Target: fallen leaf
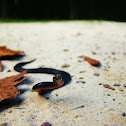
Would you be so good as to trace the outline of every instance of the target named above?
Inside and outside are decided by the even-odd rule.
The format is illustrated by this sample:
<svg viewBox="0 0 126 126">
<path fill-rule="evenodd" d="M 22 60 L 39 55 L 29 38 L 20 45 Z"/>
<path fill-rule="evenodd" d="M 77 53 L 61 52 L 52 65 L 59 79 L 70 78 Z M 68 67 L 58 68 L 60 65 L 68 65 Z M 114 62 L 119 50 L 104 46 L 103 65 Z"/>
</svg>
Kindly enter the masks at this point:
<svg viewBox="0 0 126 126">
<path fill-rule="evenodd" d="M 0 46 L 0 57 L 3 56 L 9 56 L 18 55 L 25 52 L 22 51 L 17 51 L 11 50 L 7 48 L 5 47 L 7 46 Z"/>
<path fill-rule="evenodd" d="M 114 90 L 116 89 L 107 84 L 103 84 L 103 87 L 113 90 Z"/>
<path fill-rule="evenodd" d="M 100 64 L 100 61 L 96 60 L 86 56 L 84 56 L 84 58 L 87 62 L 93 66 L 96 66 Z"/>
<path fill-rule="evenodd" d="M 21 54 L 25 54 L 24 53 L 23 51 L 17 51 L 11 50 L 7 48 L 5 47 L 7 46 L 0 46 L 0 58 L 3 56 L 12 56 Z M 0 73 L 2 70 L 2 64 L 0 60 Z"/>
<path fill-rule="evenodd" d="M 23 72 L 13 76 L 8 77 L 1 79 L 0 80 L 0 102 L 5 99 L 12 99 L 16 98 L 16 95 L 20 94 L 20 90 L 19 92 L 14 85 L 17 85 L 18 84 L 27 78 L 28 77 L 26 77 L 22 79 L 19 79 L 24 76 L 27 72 L 28 71 L 23 71 Z"/>
</svg>

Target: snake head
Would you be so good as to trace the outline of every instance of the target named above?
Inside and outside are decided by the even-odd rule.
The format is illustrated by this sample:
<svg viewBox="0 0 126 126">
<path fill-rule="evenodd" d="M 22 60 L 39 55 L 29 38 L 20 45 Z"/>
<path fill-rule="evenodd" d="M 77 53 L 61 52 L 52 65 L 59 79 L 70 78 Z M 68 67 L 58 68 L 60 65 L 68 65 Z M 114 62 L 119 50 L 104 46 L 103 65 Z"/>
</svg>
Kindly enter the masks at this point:
<svg viewBox="0 0 126 126">
<path fill-rule="evenodd" d="M 59 82 L 63 82 L 61 74 L 55 74 L 55 76 L 53 78 L 53 82 L 58 83 Z"/>
</svg>

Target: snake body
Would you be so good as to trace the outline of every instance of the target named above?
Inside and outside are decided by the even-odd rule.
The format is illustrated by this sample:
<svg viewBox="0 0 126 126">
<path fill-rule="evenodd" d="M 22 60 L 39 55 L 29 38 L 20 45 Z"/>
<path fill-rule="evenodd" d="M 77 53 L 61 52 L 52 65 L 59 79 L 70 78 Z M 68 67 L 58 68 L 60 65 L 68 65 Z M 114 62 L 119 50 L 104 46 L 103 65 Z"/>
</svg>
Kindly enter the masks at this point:
<svg viewBox="0 0 126 126">
<path fill-rule="evenodd" d="M 36 60 L 31 60 L 33 61 L 23 62 L 19 63 L 14 66 L 14 70 L 18 71 L 19 72 L 24 72 L 22 71 L 27 70 L 27 73 L 43 73 L 56 75 L 53 77 L 53 82 L 41 82 L 35 85 L 34 85 L 32 89 L 35 91 L 40 92 L 43 90 L 45 90 L 57 88 L 67 84 L 71 81 L 71 77 L 70 74 L 64 71 L 52 68 L 41 68 L 43 67 L 32 69 L 27 69 L 23 68 L 23 66 L 32 62 Z"/>
</svg>

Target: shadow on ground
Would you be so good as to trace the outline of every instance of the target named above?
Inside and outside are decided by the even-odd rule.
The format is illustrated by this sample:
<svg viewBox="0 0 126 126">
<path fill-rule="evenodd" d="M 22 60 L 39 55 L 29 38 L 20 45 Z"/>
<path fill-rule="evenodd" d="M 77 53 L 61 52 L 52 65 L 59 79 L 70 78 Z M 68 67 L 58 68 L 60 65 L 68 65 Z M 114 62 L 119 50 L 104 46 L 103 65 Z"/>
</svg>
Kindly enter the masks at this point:
<svg viewBox="0 0 126 126">
<path fill-rule="evenodd" d="M 13 106 L 19 106 L 24 100 L 24 98 L 20 95 L 22 94 L 29 90 L 30 89 L 18 89 L 20 92 L 19 96 L 18 94 L 17 97 L 14 99 L 6 99 L 0 102 L 0 112 L 1 112 Z M 28 84 L 28 85 L 32 84 L 32 83 L 31 79 L 27 78 L 27 79 L 20 83 L 21 84 L 16 85 L 16 87 L 17 89 L 19 85 Z"/>
<path fill-rule="evenodd" d="M 18 60 L 18 61 L 22 60 L 22 58 L 26 55 L 15 55 L 13 56 L 2 56 L 0 59 L 3 60 Z"/>
<path fill-rule="evenodd" d="M 0 112 L 1 112 L 13 106 L 19 105 L 25 100 L 19 96 L 21 95 L 18 96 L 14 99 L 6 99 L 0 102 Z"/>
</svg>

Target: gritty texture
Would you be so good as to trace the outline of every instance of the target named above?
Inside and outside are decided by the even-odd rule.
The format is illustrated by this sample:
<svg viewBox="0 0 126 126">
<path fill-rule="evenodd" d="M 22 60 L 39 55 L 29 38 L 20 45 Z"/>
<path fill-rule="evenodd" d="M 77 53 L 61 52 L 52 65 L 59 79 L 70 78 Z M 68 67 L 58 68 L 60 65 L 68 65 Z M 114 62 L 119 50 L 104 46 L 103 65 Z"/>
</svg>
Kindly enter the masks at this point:
<svg viewBox="0 0 126 126">
<path fill-rule="evenodd" d="M 42 81 L 52 81 L 53 75 L 41 74 L 27 74 L 28 78 L 21 84 L 16 87 L 22 93 L 15 98 L 17 99 L 1 101 L 0 106 L 0 124 L 8 124 L 8 126 L 41 126 L 44 122 L 48 122 L 54 126 L 102 126 L 106 125 L 111 126 L 124 126 L 126 123 L 126 116 L 121 113 L 126 113 L 126 88 L 123 86 L 126 82 L 126 23 L 106 22 L 84 22 L 78 21 L 76 22 L 67 22 L 31 23 L 10 23 L 0 24 L 0 46 L 7 46 L 7 48 L 14 50 L 21 50 L 25 52 L 26 56 L 18 59 L 12 60 L 6 60 L 2 61 L 4 67 L 3 72 L 0 73 L 0 79 L 8 76 L 13 75 L 18 72 L 13 70 L 14 65 L 19 62 L 32 60 L 32 59 L 36 58 L 36 61 L 32 63 L 25 66 L 25 68 L 36 68 L 41 66 L 54 68 L 66 71 L 70 73 L 72 77 L 72 82 L 63 87 L 56 89 L 51 92 L 44 95 L 40 95 L 37 93 L 32 91 L 32 86 Z M 97 60 L 101 62 L 101 66 L 99 67 L 92 66 L 84 60 L 83 56 L 87 56 Z M 103 84 L 107 84 L 116 89 L 112 90 L 103 86 Z M 69 65 L 69 67 L 63 67 L 65 63 Z M 95 76 L 94 73 L 99 73 L 100 76 Z M 112 86 L 116 84 L 120 84 L 120 86 Z M 77 83 L 79 82 L 86 82 L 84 83 Z"/>
</svg>

